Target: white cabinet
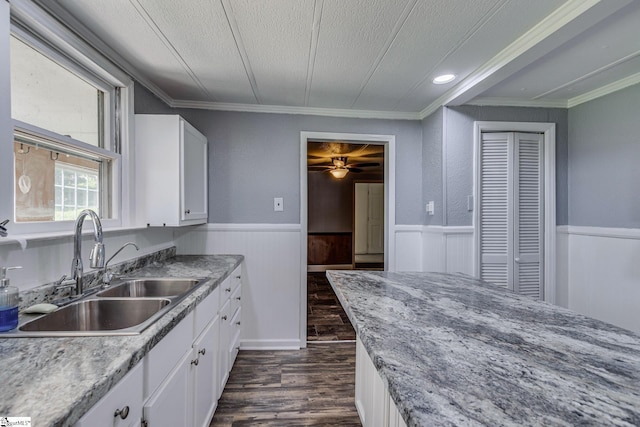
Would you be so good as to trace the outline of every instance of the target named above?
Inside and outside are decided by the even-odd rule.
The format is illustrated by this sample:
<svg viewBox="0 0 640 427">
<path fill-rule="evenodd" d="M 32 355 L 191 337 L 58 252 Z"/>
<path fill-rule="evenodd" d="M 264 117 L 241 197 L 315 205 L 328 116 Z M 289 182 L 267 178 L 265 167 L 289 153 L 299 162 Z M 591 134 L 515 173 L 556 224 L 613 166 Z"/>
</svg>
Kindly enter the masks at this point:
<svg viewBox="0 0 640 427">
<path fill-rule="evenodd" d="M 76 427 L 129 427 L 140 426 L 142 415 L 143 391 L 143 364 L 142 362 L 137 365 L 123 377 L 118 384 L 114 387 L 97 403 L 76 423 Z"/>
<path fill-rule="evenodd" d="M 142 215 L 139 219 L 151 226 L 179 226 L 205 223 L 207 219 L 207 183 L 208 175 L 207 138 L 178 115 L 154 115 L 138 114 L 135 118 L 135 130 L 136 197 L 138 201 L 138 208 Z"/>
<path fill-rule="evenodd" d="M 102 426 L 108 427 L 165 426 L 208 427 L 240 347 L 241 317 L 241 268 L 240 266 L 196 306 L 195 310 L 185 316 L 145 357 L 137 366 L 133 369 L 78 422 L 77 427 Z"/>
<path fill-rule="evenodd" d="M 219 356 L 220 360 L 219 371 L 219 379 L 220 386 L 219 393 L 221 394 L 240 348 L 241 318 L 241 300 L 242 284 L 241 267 L 237 267 L 234 271 L 222 284 L 222 294 L 220 312 L 220 337 Z"/>
<path fill-rule="evenodd" d="M 193 350 L 192 359 L 198 361 L 191 366 L 191 378 L 193 393 L 193 408 L 194 420 L 193 425 L 196 427 L 208 427 L 217 406 L 218 395 L 217 366 L 218 359 L 217 354 L 217 344 L 219 337 L 219 317 L 216 312 L 214 320 L 210 322 L 201 335 L 194 343 Z"/>
<path fill-rule="evenodd" d="M 356 407 L 363 427 L 407 427 L 395 405 L 381 377 L 358 336 L 356 343 L 356 376 L 355 393 Z"/>
<path fill-rule="evenodd" d="M 151 397 L 144 405 L 144 420 L 148 426 L 190 426 L 192 417 L 191 410 L 191 394 L 189 381 L 192 358 L 192 351 L 186 351 L 182 355 L 178 363 L 161 384 Z"/>
</svg>

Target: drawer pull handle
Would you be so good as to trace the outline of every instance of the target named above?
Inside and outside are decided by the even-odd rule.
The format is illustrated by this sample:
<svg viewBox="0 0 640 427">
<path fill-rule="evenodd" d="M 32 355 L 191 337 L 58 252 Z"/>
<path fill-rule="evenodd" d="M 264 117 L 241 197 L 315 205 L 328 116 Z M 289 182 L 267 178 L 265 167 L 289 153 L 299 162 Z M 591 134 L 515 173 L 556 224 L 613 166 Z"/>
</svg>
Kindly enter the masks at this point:
<svg viewBox="0 0 640 427">
<path fill-rule="evenodd" d="M 240 350 L 240 346 L 238 346 L 234 348 L 236 349 L 234 350 L 239 351 Z"/>
<path fill-rule="evenodd" d="M 198 351 L 198 353 L 202 355 L 205 355 L 206 351 L 206 348 L 204 348 Z"/>
<path fill-rule="evenodd" d="M 188 210 L 185 210 L 185 214 L 190 214 L 191 213 L 190 209 L 186 209 Z"/>
<path fill-rule="evenodd" d="M 225 292 L 231 292 L 231 288 L 225 288 Z"/>
<path fill-rule="evenodd" d="M 235 325 L 239 325 L 242 323 L 239 321 L 235 323 L 237 324 Z"/>
<path fill-rule="evenodd" d="M 236 298 L 239 302 L 241 299 L 241 297 L 236 297 Z"/>
<path fill-rule="evenodd" d="M 241 276 L 239 275 L 234 277 L 237 279 L 241 279 Z"/>
<path fill-rule="evenodd" d="M 193 365 L 197 366 L 199 364 L 199 360 L 197 358 L 191 361 L 192 366 Z"/>
<path fill-rule="evenodd" d="M 119 417 L 124 420 L 125 419 L 128 417 L 129 413 L 129 407 L 128 405 L 121 409 L 117 409 L 114 414 L 114 418 L 115 417 L 121 416 Z"/>
<path fill-rule="evenodd" d="M 227 320 L 227 315 L 223 315 L 225 316 L 222 316 L 222 320 Z"/>
</svg>

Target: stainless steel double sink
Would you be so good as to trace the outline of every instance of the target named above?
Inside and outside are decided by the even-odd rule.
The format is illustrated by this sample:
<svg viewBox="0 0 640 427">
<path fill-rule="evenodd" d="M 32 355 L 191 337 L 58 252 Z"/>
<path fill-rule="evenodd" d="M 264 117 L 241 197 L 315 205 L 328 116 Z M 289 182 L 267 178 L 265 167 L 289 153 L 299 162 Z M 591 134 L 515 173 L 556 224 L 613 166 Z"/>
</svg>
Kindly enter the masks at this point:
<svg viewBox="0 0 640 427">
<path fill-rule="evenodd" d="M 64 306 L 55 311 L 22 324 L 17 330 L 7 333 L 1 333 L 0 337 L 45 337 L 70 336 L 137 335 L 194 291 L 207 279 L 179 278 L 163 278 L 130 278 L 117 280 L 110 286 L 90 296 Z"/>
</svg>

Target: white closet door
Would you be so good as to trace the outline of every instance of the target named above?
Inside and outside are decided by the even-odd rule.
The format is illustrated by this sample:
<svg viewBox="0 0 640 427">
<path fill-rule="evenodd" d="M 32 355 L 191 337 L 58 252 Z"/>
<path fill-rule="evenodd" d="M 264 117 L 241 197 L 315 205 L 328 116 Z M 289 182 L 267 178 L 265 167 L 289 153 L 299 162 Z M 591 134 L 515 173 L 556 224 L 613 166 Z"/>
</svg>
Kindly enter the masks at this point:
<svg viewBox="0 0 640 427">
<path fill-rule="evenodd" d="M 371 254 L 379 254 L 384 252 L 384 185 L 381 183 L 369 183 L 368 200 L 368 233 L 367 252 Z"/>
<path fill-rule="evenodd" d="M 513 147 L 513 133 L 485 133 L 482 138 L 480 152 L 481 160 L 480 183 L 480 246 L 481 258 L 480 273 L 482 279 L 502 287 L 510 288 L 512 273 L 512 247 L 509 243 L 513 238 L 510 210 L 510 197 L 512 182 L 509 178 L 511 174 L 510 160 Z"/>
<path fill-rule="evenodd" d="M 514 177 L 514 188 L 518 190 L 514 192 L 515 225 L 514 236 L 514 291 L 538 299 L 542 299 L 543 268 L 542 268 L 544 209 L 543 186 L 543 136 L 539 134 L 515 133 L 515 159 L 517 159 L 517 172 Z"/>
<path fill-rule="evenodd" d="M 542 300 L 543 278 L 543 200 L 543 138 L 541 134 L 503 132 L 501 133 L 483 133 L 480 151 L 480 195 L 480 274 L 482 279 L 500 286 Z"/>
</svg>

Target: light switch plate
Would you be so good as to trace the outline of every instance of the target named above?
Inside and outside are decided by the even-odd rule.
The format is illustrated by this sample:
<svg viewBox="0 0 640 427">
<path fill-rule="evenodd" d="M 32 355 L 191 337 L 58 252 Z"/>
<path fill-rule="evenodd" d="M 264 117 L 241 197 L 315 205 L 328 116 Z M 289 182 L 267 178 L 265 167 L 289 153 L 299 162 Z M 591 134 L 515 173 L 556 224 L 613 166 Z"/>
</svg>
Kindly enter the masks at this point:
<svg viewBox="0 0 640 427">
<path fill-rule="evenodd" d="M 429 201 L 426 205 L 426 211 L 428 215 L 434 215 L 434 201 Z"/>
<path fill-rule="evenodd" d="M 283 198 L 281 197 L 278 197 L 274 198 L 274 211 L 283 211 Z"/>
</svg>

